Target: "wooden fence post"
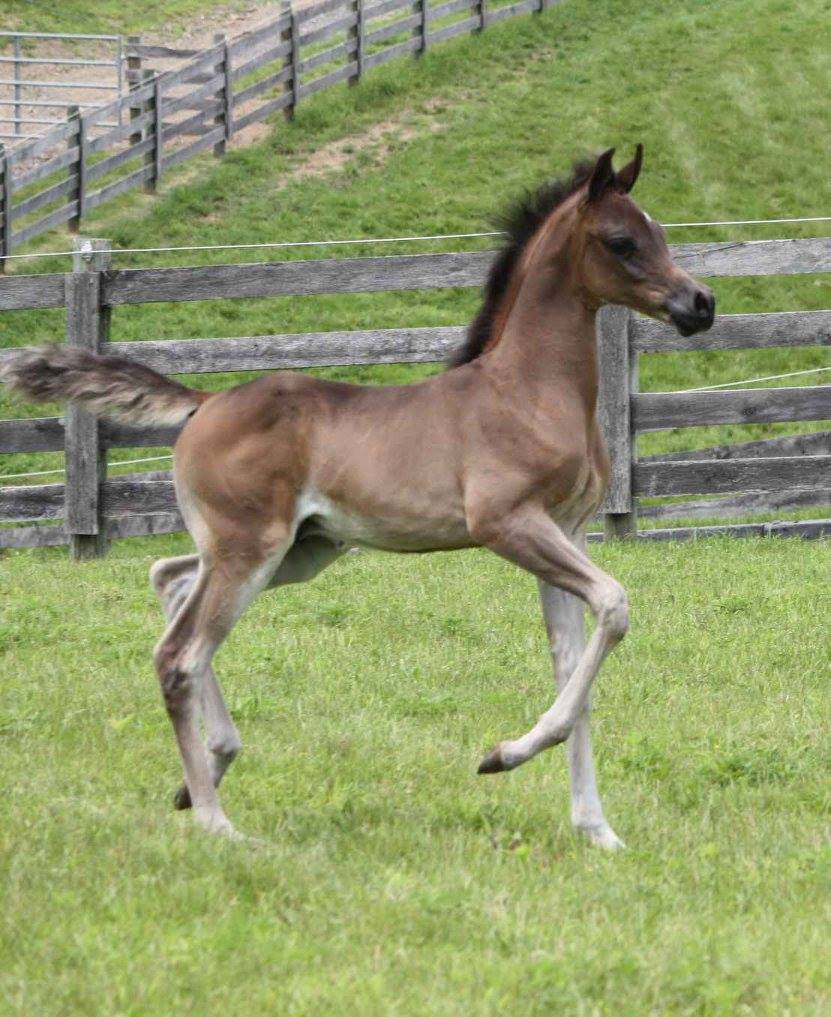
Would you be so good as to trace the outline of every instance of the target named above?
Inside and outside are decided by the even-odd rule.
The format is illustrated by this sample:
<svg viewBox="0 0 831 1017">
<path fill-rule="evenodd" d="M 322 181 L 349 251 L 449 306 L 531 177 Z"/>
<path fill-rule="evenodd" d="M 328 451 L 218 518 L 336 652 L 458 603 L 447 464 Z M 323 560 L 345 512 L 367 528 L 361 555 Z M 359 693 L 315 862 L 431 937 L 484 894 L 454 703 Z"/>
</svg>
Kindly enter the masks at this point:
<svg viewBox="0 0 831 1017">
<path fill-rule="evenodd" d="M 428 0 L 416 0 L 420 20 L 413 32 L 420 38 L 420 46 L 415 50 L 414 55 L 419 56 L 427 51 L 429 40 L 429 21 Z"/>
<path fill-rule="evenodd" d="M 221 157 L 225 154 L 227 139 L 227 127 L 226 116 L 228 103 L 227 98 L 230 85 L 227 67 L 228 47 L 226 35 L 222 33 L 214 33 L 213 38 L 214 46 L 224 45 L 222 62 L 215 65 L 211 68 L 211 74 L 223 74 L 223 84 L 215 95 L 222 101 L 223 109 L 215 115 L 213 122 L 214 126 L 225 126 L 225 136 L 213 146 L 213 153 L 215 157 Z"/>
<path fill-rule="evenodd" d="M 152 182 L 155 190 L 160 182 L 163 170 L 163 155 L 164 133 L 162 87 L 161 76 L 157 75 L 155 79 L 152 105 L 155 113 L 154 122 L 154 145 L 153 149 L 154 167 Z"/>
<path fill-rule="evenodd" d="M 0 142 L 0 274 L 5 273 L 5 259 L 11 252 L 11 169 L 3 142 Z"/>
<path fill-rule="evenodd" d="M 144 180 L 142 188 L 144 193 L 151 194 L 156 193 L 157 177 L 157 154 L 156 150 L 160 139 L 156 136 L 153 148 L 143 155 L 143 165 L 152 167 L 150 176 Z M 155 90 L 153 95 L 142 102 L 138 108 L 142 114 L 155 111 L 156 115 L 152 124 L 146 125 L 138 135 L 139 139 L 145 138 L 149 139 L 159 127 L 159 119 L 157 107 Z M 144 67 L 141 72 L 141 85 L 143 86 L 151 83 L 156 76 L 156 71 Z"/>
<path fill-rule="evenodd" d="M 141 44 L 141 36 L 127 36 L 128 47 L 127 52 L 127 80 L 128 92 L 134 92 L 142 86 L 142 58 L 133 48 Z M 134 120 L 142 116 L 144 109 L 144 104 L 138 103 L 129 107 L 129 120 Z M 144 136 L 144 131 L 141 129 L 129 135 L 128 140 L 129 145 L 134 146 L 140 144 Z"/>
<path fill-rule="evenodd" d="M 106 452 L 102 447 L 97 416 L 75 406 L 68 406 L 65 415 L 65 521 L 72 557 L 77 560 L 104 556 L 106 544 L 102 506 L 102 484 L 106 476 Z M 109 240 L 76 237 L 74 245 L 73 272 L 66 275 L 66 340 L 68 345 L 94 352 L 108 339 L 110 314 L 108 308 L 101 305 L 101 272 L 109 267 L 111 256 L 105 252 L 112 246 Z"/>
<path fill-rule="evenodd" d="M 474 0 L 473 8 L 475 13 L 478 15 L 479 23 L 474 29 L 475 32 L 481 32 L 486 28 L 487 16 L 486 4 L 488 0 Z"/>
<path fill-rule="evenodd" d="M 289 37 L 291 44 L 290 58 L 291 72 L 291 104 L 286 110 L 286 119 L 293 119 L 299 99 L 299 88 L 300 84 L 299 77 L 300 50 L 299 31 L 299 24 L 293 6 L 289 5 L 290 21 Z"/>
<path fill-rule="evenodd" d="M 362 76 L 364 68 L 364 38 L 365 34 L 363 0 L 353 0 L 352 8 L 356 16 L 356 25 L 349 32 L 349 37 L 355 40 L 354 59 L 356 63 L 356 72 L 347 80 L 350 86 L 356 85 Z"/>
<path fill-rule="evenodd" d="M 69 230 L 77 233 L 80 227 L 81 218 L 84 212 L 85 192 L 85 126 L 79 105 L 69 105 L 67 109 L 67 122 L 78 120 L 78 132 L 77 139 L 78 157 L 74 167 L 74 174 L 76 179 L 76 185 L 74 190 L 71 194 L 72 200 L 77 202 L 76 215 L 68 221 L 67 225 Z M 68 143 L 69 148 L 73 147 L 71 138 Z M 73 172 L 71 165 L 69 172 Z"/>
<path fill-rule="evenodd" d="M 635 453 L 635 446 L 631 422 L 631 392 L 637 389 L 637 355 L 631 350 L 632 312 L 626 308 L 618 306 L 606 306 L 598 315 L 598 342 L 600 385 L 598 408 L 598 416 L 604 435 L 610 459 L 609 489 L 602 507 L 606 536 L 610 538 L 627 538 L 635 535 L 637 528 L 637 511 L 632 496 L 632 465 Z"/>
</svg>

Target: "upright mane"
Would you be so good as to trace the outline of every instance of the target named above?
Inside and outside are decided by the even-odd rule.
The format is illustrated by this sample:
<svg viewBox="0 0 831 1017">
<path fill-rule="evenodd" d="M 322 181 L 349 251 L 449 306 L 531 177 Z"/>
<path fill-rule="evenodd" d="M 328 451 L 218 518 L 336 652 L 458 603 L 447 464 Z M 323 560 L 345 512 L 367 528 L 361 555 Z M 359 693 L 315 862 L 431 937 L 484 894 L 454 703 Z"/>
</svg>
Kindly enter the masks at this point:
<svg viewBox="0 0 831 1017">
<path fill-rule="evenodd" d="M 507 239 L 492 264 L 483 292 L 483 304 L 468 329 L 465 343 L 449 357 L 448 368 L 456 367 L 472 361 L 481 355 L 491 338 L 494 321 L 510 280 L 524 250 L 543 223 L 555 209 L 587 182 L 595 165 L 594 160 L 576 162 L 569 177 L 543 184 L 536 190 L 527 192 L 513 205 L 497 218 L 495 225 L 507 234 Z"/>
</svg>

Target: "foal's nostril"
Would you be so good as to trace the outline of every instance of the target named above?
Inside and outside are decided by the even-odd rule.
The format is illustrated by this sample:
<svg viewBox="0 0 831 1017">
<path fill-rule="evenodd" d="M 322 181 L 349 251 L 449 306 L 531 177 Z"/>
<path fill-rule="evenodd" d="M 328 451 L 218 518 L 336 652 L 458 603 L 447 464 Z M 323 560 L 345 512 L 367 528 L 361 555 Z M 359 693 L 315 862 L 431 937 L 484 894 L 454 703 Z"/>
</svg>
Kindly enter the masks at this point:
<svg viewBox="0 0 831 1017">
<path fill-rule="evenodd" d="M 712 321 L 714 316 L 715 304 L 715 299 L 711 290 L 698 290 L 695 294 L 693 305 L 696 315 L 703 321 Z"/>
</svg>

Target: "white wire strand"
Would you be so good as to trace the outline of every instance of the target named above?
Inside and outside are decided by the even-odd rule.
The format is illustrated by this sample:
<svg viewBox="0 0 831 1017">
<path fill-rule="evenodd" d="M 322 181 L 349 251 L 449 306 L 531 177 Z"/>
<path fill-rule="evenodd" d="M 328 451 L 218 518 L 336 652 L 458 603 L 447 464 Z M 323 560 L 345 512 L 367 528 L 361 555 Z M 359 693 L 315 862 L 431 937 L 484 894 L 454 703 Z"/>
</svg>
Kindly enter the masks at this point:
<svg viewBox="0 0 831 1017">
<path fill-rule="evenodd" d="M 41 476 L 65 474 L 65 467 L 48 470 L 14 474 L 0 474 L 0 481 L 4 481 L 10 479 L 20 479 Z M 172 454 L 140 458 L 109 463 L 107 469 L 118 468 L 125 466 L 139 464 L 148 462 L 165 461 L 174 459 Z"/>
<path fill-rule="evenodd" d="M 831 371 L 831 365 L 815 368 L 767 376 L 756 377 L 708 386 L 684 390 L 678 390 L 669 394 L 685 394 L 731 388 L 735 386 L 782 379 Z"/>
<path fill-rule="evenodd" d="M 293 241 L 235 244 L 201 245 L 136 248 L 113 248 L 94 252 L 104 254 L 145 254 L 208 251 L 272 249 L 405 243 L 498 237 L 506 235 L 501 231 L 374 238 L 334 239 L 311 241 Z M 664 223 L 665 228 L 681 228 L 831 222 L 831 216 L 801 217 L 742 220 L 723 220 L 719 221 Z M 4 261 L 69 256 L 83 253 L 75 250 L 11 255 L 6 255 Z"/>
</svg>

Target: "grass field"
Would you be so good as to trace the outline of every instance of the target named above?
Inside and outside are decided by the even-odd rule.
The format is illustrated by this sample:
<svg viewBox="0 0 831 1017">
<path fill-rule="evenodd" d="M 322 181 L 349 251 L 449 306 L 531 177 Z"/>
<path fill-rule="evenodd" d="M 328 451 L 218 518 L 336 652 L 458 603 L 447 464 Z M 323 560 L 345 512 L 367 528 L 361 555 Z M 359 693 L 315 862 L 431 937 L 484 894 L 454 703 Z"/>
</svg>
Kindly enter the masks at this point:
<svg viewBox="0 0 831 1017">
<path fill-rule="evenodd" d="M 558 749 L 512 773 L 488 779 L 474 775 L 483 749 L 523 731 L 552 700 L 550 669 L 534 582 L 502 561 L 480 552 L 424 557 L 347 556 L 309 586 L 261 597 L 217 656 L 217 670 L 247 747 L 222 789 L 224 805 L 239 828 L 265 841 L 260 848 L 205 839 L 170 806 L 180 767 L 149 659 L 162 619 L 146 580 L 151 560 L 189 548 L 180 537 L 123 542 L 104 561 L 72 565 L 61 550 L 0 556 L 0 733 L 4 776 L 0 812 L 0 1011 L 20 1015 L 218 1013 L 402 1015 L 602 1014 L 823 1015 L 831 1011 L 831 827 L 828 542 L 710 540 L 688 545 L 611 545 L 591 553 L 629 589 L 634 628 L 604 668 L 595 695 L 595 744 L 607 815 L 630 849 L 613 857 L 591 850 L 571 833 L 564 754 Z M 653 215 L 666 220 L 825 213 L 828 50 L 821 45 L 828 0 L 713 0 L 689 5 L 571 0 L 539 17 L 521 19 L 369 76 L 360 87 L 318 96 L 265 141 L 168 181 L 159 197 L 117 202 L 86 228 L 130 246 L 476 230 L 512 195 L 593 148 L 645 140 L 648 162 L 637 195 Z M 450 292 L 152 306 L 115 312 L 112 338 L 189 337 L 466 321 L 476 295 Z M 677 388 L 828 363 L 826 349 L 643 358 L 643 388 Z M 721 311 L 826 307 L 828 278 L 718 282 Z M 61 312 L 20 313 L 0 317 L 0 345 L 25 345 L 62 334 Z M 730 427 L 654 436 L 644 452 L 773 433 L 773 428 Z M 3 457 L 5 473 L 60 464 L 58 455 Z M 349 374 L 370 381 L 412 379 L 429 370 L 402 367 Z M 674 232 L 675 240 L 736 237 L 736 231 Z M 49 412 L 2 401 L 0 416 Z M 331 158 L 320 176 L 308 171 L 323 145 Z M 67 242 L 55 234 L 40 241 L 42 251 Z"/>
<path fill-rule="evenodd" d="M 586 847 L 570 832 L 564 755 L 558 749 L 501 778 L 475 777 L 481 750 L 526 728 L 551 699 L 550 668 L 532 579 L 479 551 L 428 557 L 348 556 L 309 586 L 262 597 L 240 623 L 216 664 L 247 747 L 223 787 L 225 805 L 237 825 L 266 842 L 258 849 L 204 839 L 169 804 L 180 766 L 148 657 L 161 623 L 145 574 L 154 556 L 184 548 L 182 539 L 120 545 L 106 562 L 71 566 L 60 553 L 13 554 L 2 561 L 0 729 L 4 775 L 0 822 L 2 880 L 0 998 L 7 1013 L 452 1014 L 827 1014 L 831 1005 L 831 872 L 827 590 L 831 545 L 783 540 L 601 548 L 594 553 L 632 592 L 633 630 L 602 673 L 595 696 L 595 741 L 607 812 L 630 850 L 611 857 Z"/>
</svg>

